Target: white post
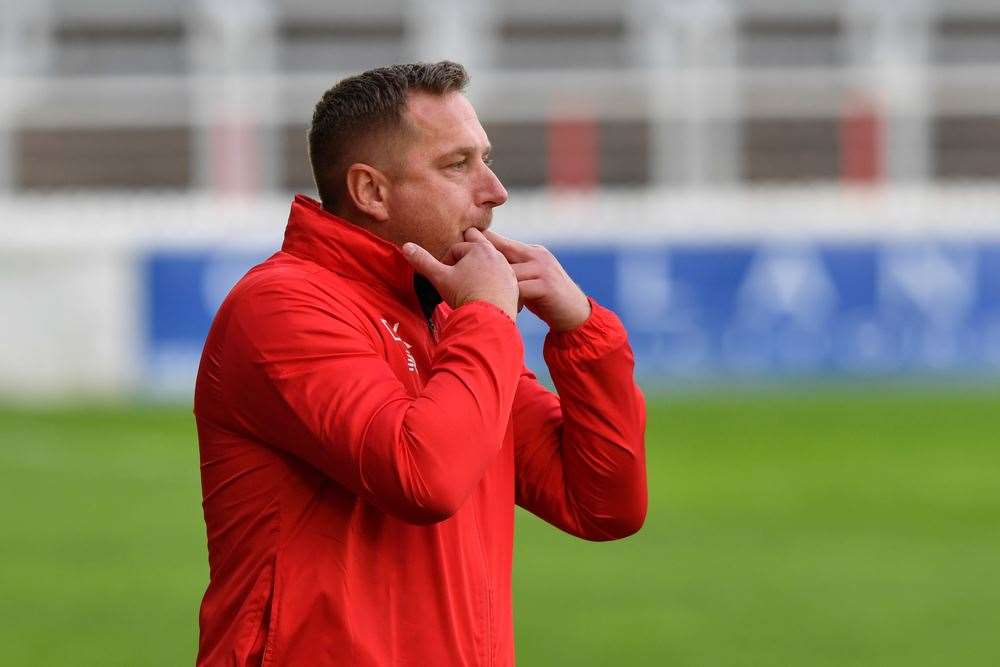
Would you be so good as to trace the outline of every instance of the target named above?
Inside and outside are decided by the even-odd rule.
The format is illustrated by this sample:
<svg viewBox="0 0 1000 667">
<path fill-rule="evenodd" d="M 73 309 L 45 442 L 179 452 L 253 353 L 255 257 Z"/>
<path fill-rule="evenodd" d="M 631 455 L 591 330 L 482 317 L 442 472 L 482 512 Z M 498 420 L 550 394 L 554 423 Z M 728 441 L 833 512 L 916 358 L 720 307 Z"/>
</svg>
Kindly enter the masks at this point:
<svg viewBox="0 0 1000 667">
<path fill-rule="evenodd" d="M 11 191 L 13 183 L 13 143 L 11 137 L 13 130 L 12 123 L 18 90 L 15 81 L 18 71 L 16 59 L 19 51 L 17 44 L 19 37 L 23 32 L 17 3 L 13 0 L 0 0 L 0 68 L 0 194 L 5 194 Z"/>
<path fill-rule="evenodd" d="M 869 0 L 853 0 L 846 8 L 846 45 L 851 64 L 857 72 L 868 72 L 866 79 L 858 82 L 868 96 L 877 103 L 884 128 L 883 155 L 886 178 L 889 183 L 926 183 L 932 175 L 932 167 L 928 68 L 931 13 L 926 3 L 920 0 L 903 3 L 873 3 Z"/>
<path fill-rule="evenodd" d="M 681 54 L 684 23 L 662 3 L 651 0 L 634 0 L 629 14 L 632 60 L 645 71 L 649 97 L 649 112 L 653 147 L 651 151 L 651 179 L 653 187 L 667 187 L 682 180 L 682 175 L 685 171 L 685 153 L 681 150 L 683 133 L 680 129 L 680 89 L 678 85 L 683 65 Z"/>
<path fill-rule="evenodd" d="M 739 178 L 739 99 L 735 77 L 736 41 L 735 18 L 732 6 L 723 0 L 709 0 L 673 5 L 647 0 L 635 2 L 634 21 L 640 41 L 637 51 L 640 61 L 648 68 L 655 140 L 653 175 L 658 186 L 678 183 L 693 187 L 702 187 L 711 183 L 733 183 Z"/>
<path fill-rule="evenodd" d="M 223 0 L 201 0 L 200 11 L 191 26 L 190 45 L 193 69 L 193 114 L 198 137 L 195 153 L 195 173 L 200 187 L 228 194 L 242 194 L 273 186 L 277 180 L 277 152 L 272 124 L 277 118 L 275 92 L 272 88 L 274 66 L 273 18 L 269 3 L 262 0 L 247 0 L 241 4 L 239 11 L 233 11 L 231 4 Z"/>
<path fill-rule="evenodd" d="M 32 3 L 25 3 L 18 0 L 0 0 L 0 78 L 0 193 L 10 193 L 15 187 L 15 160 L 14 123 L 22 95 L 21 81 L 47 76 L 51 68 L 52 34 L 48 2 L 44 0 Z"/>
<path fill-rule="evenodd" d="M 471 71 L 487 68 L 491 65 L 495 41 L 491 23 L 492 17 L 489 5 L 483 0 L 411 0 L 406 7 L 406 19 L 409 28 L 410 50 L 415 60 L 431 62 L 443 60 L 451 60 L 462 64 Z"/>
</svg>

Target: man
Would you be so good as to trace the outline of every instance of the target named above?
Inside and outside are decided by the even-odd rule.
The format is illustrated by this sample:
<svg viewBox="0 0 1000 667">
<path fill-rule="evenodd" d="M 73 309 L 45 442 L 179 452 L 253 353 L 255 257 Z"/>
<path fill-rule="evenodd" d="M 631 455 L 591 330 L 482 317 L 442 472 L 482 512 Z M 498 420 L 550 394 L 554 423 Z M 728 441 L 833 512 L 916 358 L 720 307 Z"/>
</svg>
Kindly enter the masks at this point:
<svg viewBox="0 0 1000 667">
<path fill-rule="evenodd" d="M 310 155 L 322 205 L 300 195 L 294 200 L 282 249 L 239 281 L 219 310 L 206 342 L 195 392 L 211 579 L 201 607 L 199 665 L 513 665 L 514 659 L 511 602 L 511 563 L 515 502 L 568 533 L 590 540 L 618 539 L 638 531 L 645 517 L 644 401 L 632 378 L 633 360 L 620 320 L 581 292 L 549 252 L 490 232 L 491 210 L 506 201 L 507 193 L 489 167 L 490 145 L 474 111 L 462 93 L 468 79 L 461 65 L 444 62 L 385 67 L 346 79 L 322 96 L 310 129 Z M 560 395 L 547 391 L 524 366 L 522 342 L 514 323 L 520 302 L 550 325 L 544 355 Z"/>
</svg>

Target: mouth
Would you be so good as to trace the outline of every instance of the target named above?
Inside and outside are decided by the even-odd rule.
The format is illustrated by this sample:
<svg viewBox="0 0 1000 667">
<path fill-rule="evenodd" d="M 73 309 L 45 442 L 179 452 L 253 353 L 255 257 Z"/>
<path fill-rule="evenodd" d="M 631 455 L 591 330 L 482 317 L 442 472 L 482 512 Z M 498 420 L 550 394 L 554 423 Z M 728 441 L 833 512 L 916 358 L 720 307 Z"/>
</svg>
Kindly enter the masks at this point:
<svg viewBox="0 0 1000 667">
<path fill-rule="evenodd" d="M 475 228 L 482 232 L 483 232 L 490 228 L 492 223 L 492 219 L 490 218 L 479 224 L 475 224 L 470 226 L 469 228 Z"/>
</svg>

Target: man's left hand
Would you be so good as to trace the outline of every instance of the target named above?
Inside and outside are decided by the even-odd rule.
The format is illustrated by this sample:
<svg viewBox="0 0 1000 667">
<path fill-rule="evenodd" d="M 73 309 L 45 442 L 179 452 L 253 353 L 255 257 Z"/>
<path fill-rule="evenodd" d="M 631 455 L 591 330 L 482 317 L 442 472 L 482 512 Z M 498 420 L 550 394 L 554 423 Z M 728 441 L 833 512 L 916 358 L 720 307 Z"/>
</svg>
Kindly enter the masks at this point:
<svg viewBox="0 0 1000 667">
<path fill-rule="evenodd" d="M 589 301 L 584 293 L 572 280 L 555 257 L 543 246 L 523 243 L 487 230 L 484 235 L 506 258 L 513 269 L 518 282 L 520 298 L 527 308 L 556 331 L 566 331 L 576 328 L 589 318 L 591 309 Z"/>
</svg>

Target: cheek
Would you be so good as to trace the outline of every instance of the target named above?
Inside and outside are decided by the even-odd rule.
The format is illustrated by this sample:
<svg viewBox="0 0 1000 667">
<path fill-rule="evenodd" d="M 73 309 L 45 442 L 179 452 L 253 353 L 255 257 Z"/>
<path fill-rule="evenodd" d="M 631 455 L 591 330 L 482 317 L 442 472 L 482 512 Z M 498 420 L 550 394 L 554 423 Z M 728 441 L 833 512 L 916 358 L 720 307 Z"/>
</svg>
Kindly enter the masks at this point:
<svg viewBox="0 0 1000 667">
<path fill-rule="evenodd" d="M 407 184 L 401 191 L 400 203 L 409 206 L 417 206 L 425 210 L 431 210 L 440 211 L 448 209 L 450 203 L 455 201 L 455 188 L 453 184 L 442 178 L 426 178 L 422 179 L 415 179 Z"/>
<path fill-rule="evenodd" d="M 443 178 L 439 179 L 432 178 L 409 184 L 400 194 L 404 195 L 397 200 L 399 215 L 405 217 L 412 233 L 418 235 L 426 241 L 445 248 L 461 239 L 461 232 L 467 225 L 470 198 L 460 184 Z"/>
<path fill-rule="evenodd" d="M 459 228 L 467 214 L 466 197 L 452 183 L 445 186 L 429 189 L 422 193 L 421 198 L 422 208 L 421 217 L 429 221 L 443 232 Z"/>
</svg>

